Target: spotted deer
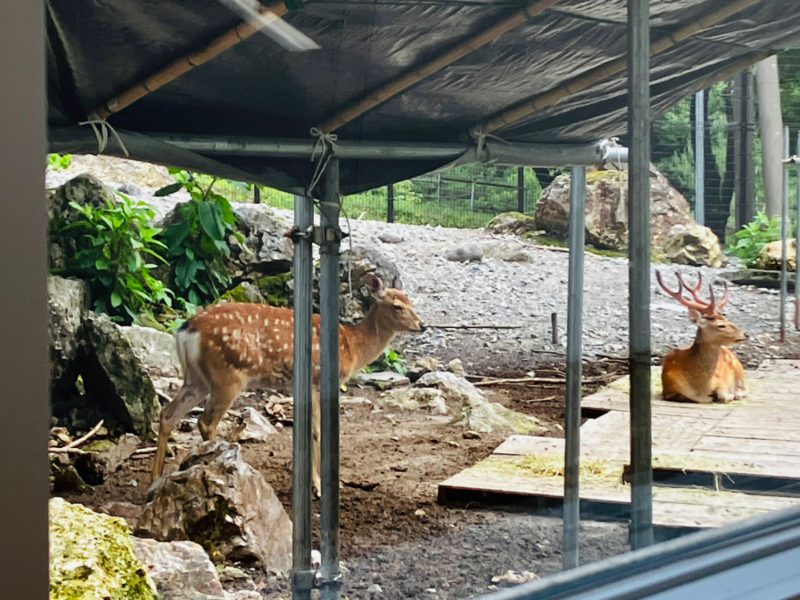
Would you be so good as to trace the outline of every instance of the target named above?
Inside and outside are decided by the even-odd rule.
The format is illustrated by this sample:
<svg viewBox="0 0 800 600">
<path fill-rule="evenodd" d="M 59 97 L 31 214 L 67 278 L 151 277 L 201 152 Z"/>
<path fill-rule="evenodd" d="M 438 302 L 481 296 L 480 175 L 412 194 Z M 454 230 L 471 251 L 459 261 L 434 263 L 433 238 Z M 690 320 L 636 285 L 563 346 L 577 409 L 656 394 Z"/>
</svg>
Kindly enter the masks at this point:
<svg viewBox="0 0 800 600">
<path fill-rule="evenodd" d="M 156 452 L 152 466 L 153 482 L 162 475 L 169 437 L 174 427 L 192 409 L 209 397 L 197 425 L 204 440 L 214 439 L 219 422 L 243 388 L 275 389 L 291 394 L 293 373 L 293 310 L 257 304 L 233 302 L 214 305 L 202 310 L 184 323 L 176 333 L 177 352 L 184 372 L 184 382 L 174 399 L 162 409 Z M 391 288 L 386 288 L 377 276 L 370 279 L 370 292 L 375 301 L 363 320 L 357 325 L 339 325 L 339 383 L 343 384 L 362 368 L 377 359 L 397 332 L 421 332 L 426 328 L 413 309 L 413 304 L 402 291 L 402 284 L 396 278 Z M 320 412 L 318 388 L 320 372 L 320 315 L 313 315 L 312 320 L 312 463 L 312 480 L 316 493 L 320 494 Z"/>
<path fill-rule="evenodd" d="M 666 293 L 688 308 L 690 320 L 698 326 L 693 344 L 674 349 L 664 358 L 662 369 L 663 396 L 665 400 L 688 401 L 697 403 L 726 402 L 745 397 L 747 393 L 742 364 L 727 346 L 747 340 L 747 336 L 739 328 L 723 317 L 720 311 L 728 300 L 727 282 L 722 300 L 715 301 L 713 287 L 709 285 L 710 301 L 706 302 L 698 296 L 703 277 L 699 274 L 697 284 L 693 287 L 686 284 L 681 275 L 677 272 L 678 288 L 675 292 L 668 288 L 663 281 L 660 273 L 656 271 L 657 281 Z M 684 290 L 691 294 L 691 299 L 684 297 Z"/>
</svg>

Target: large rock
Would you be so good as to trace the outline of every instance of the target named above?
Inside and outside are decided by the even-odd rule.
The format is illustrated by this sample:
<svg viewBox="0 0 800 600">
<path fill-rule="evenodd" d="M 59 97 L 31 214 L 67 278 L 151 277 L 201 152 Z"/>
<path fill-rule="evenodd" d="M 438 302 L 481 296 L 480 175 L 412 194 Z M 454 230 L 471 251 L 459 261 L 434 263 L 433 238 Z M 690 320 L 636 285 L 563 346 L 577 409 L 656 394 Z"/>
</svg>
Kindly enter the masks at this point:
<svg viewBox="0 0 800 600">
<path fill-rule="evenodd" d="M 622 250 L 628 247 L 627 183 L 628 171 L 592 171 L 587 174 L 586 205 L 586 243 L 599 248 Z M 650 170 L 651 212 L 651 245 L 659 250 L 663 248 L 671 228 L 676 224 L 688 225 L 694 222 L 688 202 L 652 164 Z M 536 218 L 537 227 L 554 236 L 566 239 L 569 222 L 569 175 L 560 175 L 548 186 L 537 203 Z"/>
<path fill-rule="evenodd" d="M 782 261 L 782 242 L 779 240 L 767 244 L 762 248 L 757 257 L 755 263 L 756 268 L 770 270 L 780 270 Z M 794 238 L 787 240 L 787 268 L 791 271 L 795 271 L 796 267 L 796 242 Z"/>
<path fill-rule="evenodd" d="M 488 433 L 496 428 L 510 429 L 518 433 L 523 434 L 542 429 L 537 419 L 504 407 L 498 403 L 488 401 L 481 391 L 467 380 L 452 373 L 438 371 L 425 374 L 415 383 L 415 387 L 426 387 L 438 389 L 442 391 L 448 403 L 461 404 L 453 423 L 462 426 L 472 431 Z"/>
<path fill-rule="evenodd" d="M 346 322 L 353 322 L 362 319 L 374 302 L 370 290 L 370 282 L 373 275 L 378 276 L 386 286 L 391 286 L 395 280 L 399 280 L 400 273 L 396 265 L 378 250 L 374 247 L 358 245 L 354 245 L 351 253 L 349 243 L 345 241 L 340 259 L 340 318 Z M 318 272 L 315 272 L 314 284 L 314 306 L 316 311 L 319 306 L 319 287 Z"/>
<path fill-rule="evenodd" d="M 189 541 L 160 542 L 150 539 L 134 538 L 136 552 L 140 559 L 149 568 L 149 573 L 157 588 L 159 600 L 226 600 L 226 595 L 214 565 L 200 545 Z"/>
<path fill-rule="evenodd" d="M 499 214 L 490 220 L 487 227 L 490 231 L 500 234 L 511 234 L 521 236 L 527 233 L 536 231 L 537 230 L 535 217 L 518 212 L 511 211 Z"/>
<path fill-rule="evenodd" d="M 285 235 L 292 227 L 292 222 L 276 214 L 270 207 L 261 204 L 237 205 L 235 210 L 238 220 L 238 226 L 244 237 L 247 250 L 243 250 L 237 243 L 233 245 L 232 257 L 236 261 L 235 266 L 240 266 L 244 273 L 272 274 L 285 272 L 291 270 L 293 255 L 293 243 Z M 237 277 L 237 273 L 232 271 L 231 276 Z"/>
<path fill-rule="evenodd" d="M 180 361 L 177 352 L 174 337 L 169 334 L 150 327 L 143 327 L 135 325 L 121 327 L 121 332 L 130 345 L 134 353 L 144 366 L 152 377 L 180 377 L 182 372 Z"/>
<path fill-rule="evenodd" d="M 124 432 L 133 432 L 145 439 L 151 437 L 152 431 L 151 425 L 159 409 L 155 388 L 146 368 L 137 356 L 121 328 L 115 324 L 105 315 L 86 313 L 83 320 L 83 346 L 80 369 L 86 394 L 90 403 L 97 405 L 104 414 L 109 416 Z"/>
<path fill-rule="evenodd" d="M 145 567 L 135 554 L 133 539 L 127 526 L 122 519 L 96 513 L 81 505 L 69 503 L 60 498 L 52 498 L 49 503 L 50 561 L 50 600 L 73 600 L 77 598 L 121 600 L 156 600 L 156 588 Z"/>
<path fill-rule="evenodd" d="M 471 241 L 454 248 L 447 250 L 444 254 L 445 260 L 456 262 L 480 262 L 483 258 L 483 249 L 477 242 Z"/>
<path fill-rule="evenodd" d="M 214 562 L 259 560 L 269 571 L 286 573 L 291 565 L 292 524 L 275 493 L 260 473 L 244 462 L 239 445 L 220 440 L 204 442 L 180 464 L 179 470 L 155 482 L 148 495 L 151 499 L 137 522 L 136 534 L 164 541 L 187 540 L 195 541 L 204 547 Z"/>
<path fill-rule="evenodd" d="M 704 266 L 718 268 L 723 266 L 727 263 L 727 259 L 722 250 L 718 238 L 711 229 L 693 222 L 688 224 L 679 224 L 672 227 L 669 232 L 664 248 L 667 259 L 673 263 L 678 264 L 696 266 Z"/>
<path fill-rule="evenodd" d="M 66 182 L 49 195 L 47 208 L 49 225 L 48 246 L 48 254 L 51 270 L 59 270 L 65 268 L 68 262 L 75 257 L 78 251 L 84 247 L 84 238 L 73 231 L 63 232 L 63 228 L 83 218 L 81 213 L 70 204 L 73 202 L 82 206 L 90 205 L 96 207 L 105 207 L 108 202 L 115 202 L 115 197 L 113 191 L 92 175 L 82 174 Z"/>
<path fill-rule="evenodd" d="M 533 263 L 533 257 L 520 242 L 513 239 L 497 240 L 480 243 L 484 257 L 497 261 Z"/>
<path fill-rule="evenodd" d="M 50 317 L 48 325 L 49 335 L 49 352 L 50 380 L 53 385 L 57 385 L 66 372 L 75 358 L 79 345 L 79 332 L 81 324 L 81 315 L 88 302 L 85 282 L 74 279 L 66 279 L 55 276 L 48 276 L 47 288 Z"/>
</svg>

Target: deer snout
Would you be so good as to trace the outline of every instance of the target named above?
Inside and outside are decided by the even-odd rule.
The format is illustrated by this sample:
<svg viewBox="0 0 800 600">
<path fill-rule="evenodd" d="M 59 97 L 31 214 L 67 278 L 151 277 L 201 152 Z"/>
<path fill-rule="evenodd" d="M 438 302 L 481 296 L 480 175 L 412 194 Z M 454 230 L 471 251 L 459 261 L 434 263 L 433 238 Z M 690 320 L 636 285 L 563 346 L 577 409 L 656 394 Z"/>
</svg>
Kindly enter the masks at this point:
<svg viewBox="0 0 800 600">
<path fill-rule="evenodd" d="M 427 327 L 424 323 L 420 321 L 418 324 L 418 331 L 421 332 L 422 332 L 426 331 Z"/>
<path fill-rule="evenodd" d="M 748 335 L 746 333 L 742 332 L 740 332 L 740 334 L 736 339 L 737 342 L 743 342 L 747 340 L 748 339 Z"/>
</svg>

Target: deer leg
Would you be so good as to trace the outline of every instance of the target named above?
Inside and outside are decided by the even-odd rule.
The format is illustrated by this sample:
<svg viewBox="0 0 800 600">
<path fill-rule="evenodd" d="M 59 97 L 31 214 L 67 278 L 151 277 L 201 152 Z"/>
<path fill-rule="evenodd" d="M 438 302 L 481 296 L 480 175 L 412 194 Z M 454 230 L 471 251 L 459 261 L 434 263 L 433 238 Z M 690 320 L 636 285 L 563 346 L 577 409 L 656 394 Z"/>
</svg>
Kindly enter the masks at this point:
<svg viewBox="0 0 800 600">
<path fill-rule="evenodd" d="M 238 395 L 241 388 L 241 384 L 236 382 L 231 382 L 226 385 L 221 385 L 213 384 L 209 400 L 204 411 L 198 421 L 198 426 L 203 440 L 213 440 L 216 436 L 216 431 L 219 423 Z"/>
<path fill-rule="evenodd" d="M 321 474 L 320 476 L 321 456 L 320 444 L 321 436 L 321 428 L 320 395 L 317 389 L 312 392 L 312 446 L 311 450 L 312 472 L 312 486 L 317 499 L 321 498 Z"/>
<path fill-rule="evenodd" d="M 169 436 L 176 425 L 191 409 L 202 403 L 208 393 L 208 387 L 201 375 L 189 371 L 182 386 L 173 400 L 163 408 L 161 412 L 156 453 L 152 465 L 152 480 L 154 481 L 162 475 L 165 462 Z"/>
</svg>

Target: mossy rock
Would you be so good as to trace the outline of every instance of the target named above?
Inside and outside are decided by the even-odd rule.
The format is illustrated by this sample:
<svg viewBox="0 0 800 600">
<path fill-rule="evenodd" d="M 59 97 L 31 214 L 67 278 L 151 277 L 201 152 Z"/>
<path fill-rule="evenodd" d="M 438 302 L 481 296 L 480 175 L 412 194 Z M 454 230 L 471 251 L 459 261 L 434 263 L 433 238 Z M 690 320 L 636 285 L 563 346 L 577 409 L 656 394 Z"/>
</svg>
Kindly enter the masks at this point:
<svg viewBox="0 0 800 600">
<path fill-rule="evenodd" d="M 293 295 L 288 283 L 292 280 L 292 272 L 281 273 L 281 274 L 265 276 L 257 280 L 256 285 L 262 295 L 271 306 L 286 307 L 291 307 L 293 300 Z"/>
<path fill-rule="evenodd" d="M 132 537 L 125 520 L 96 513 L 81 505 L 69 503 L 60 498 L 52 498 L 49 504 L 50 558 L 50 600 L 57 600 L 156 600 L 156 588 L 145 567 L 136 556 Z"/>
<path fill-rule="evenodd" d="M 491 219 L 487 225 L 487 229 L 499 234 L 511 234 L 523 236 L 536 230 L 536 222 L 534 217 L 529 215 L 514 211 L 510 211 L 498 215 Z"/>
<path fill-rule="evenodd" d="M 248 282 L 243 282 L 222 294 L 216 302 L 222 301 L 227 302 L 241 302 L 267 304 L 266 300 L 259 290 L 258 287 Z"/>
</svg>

